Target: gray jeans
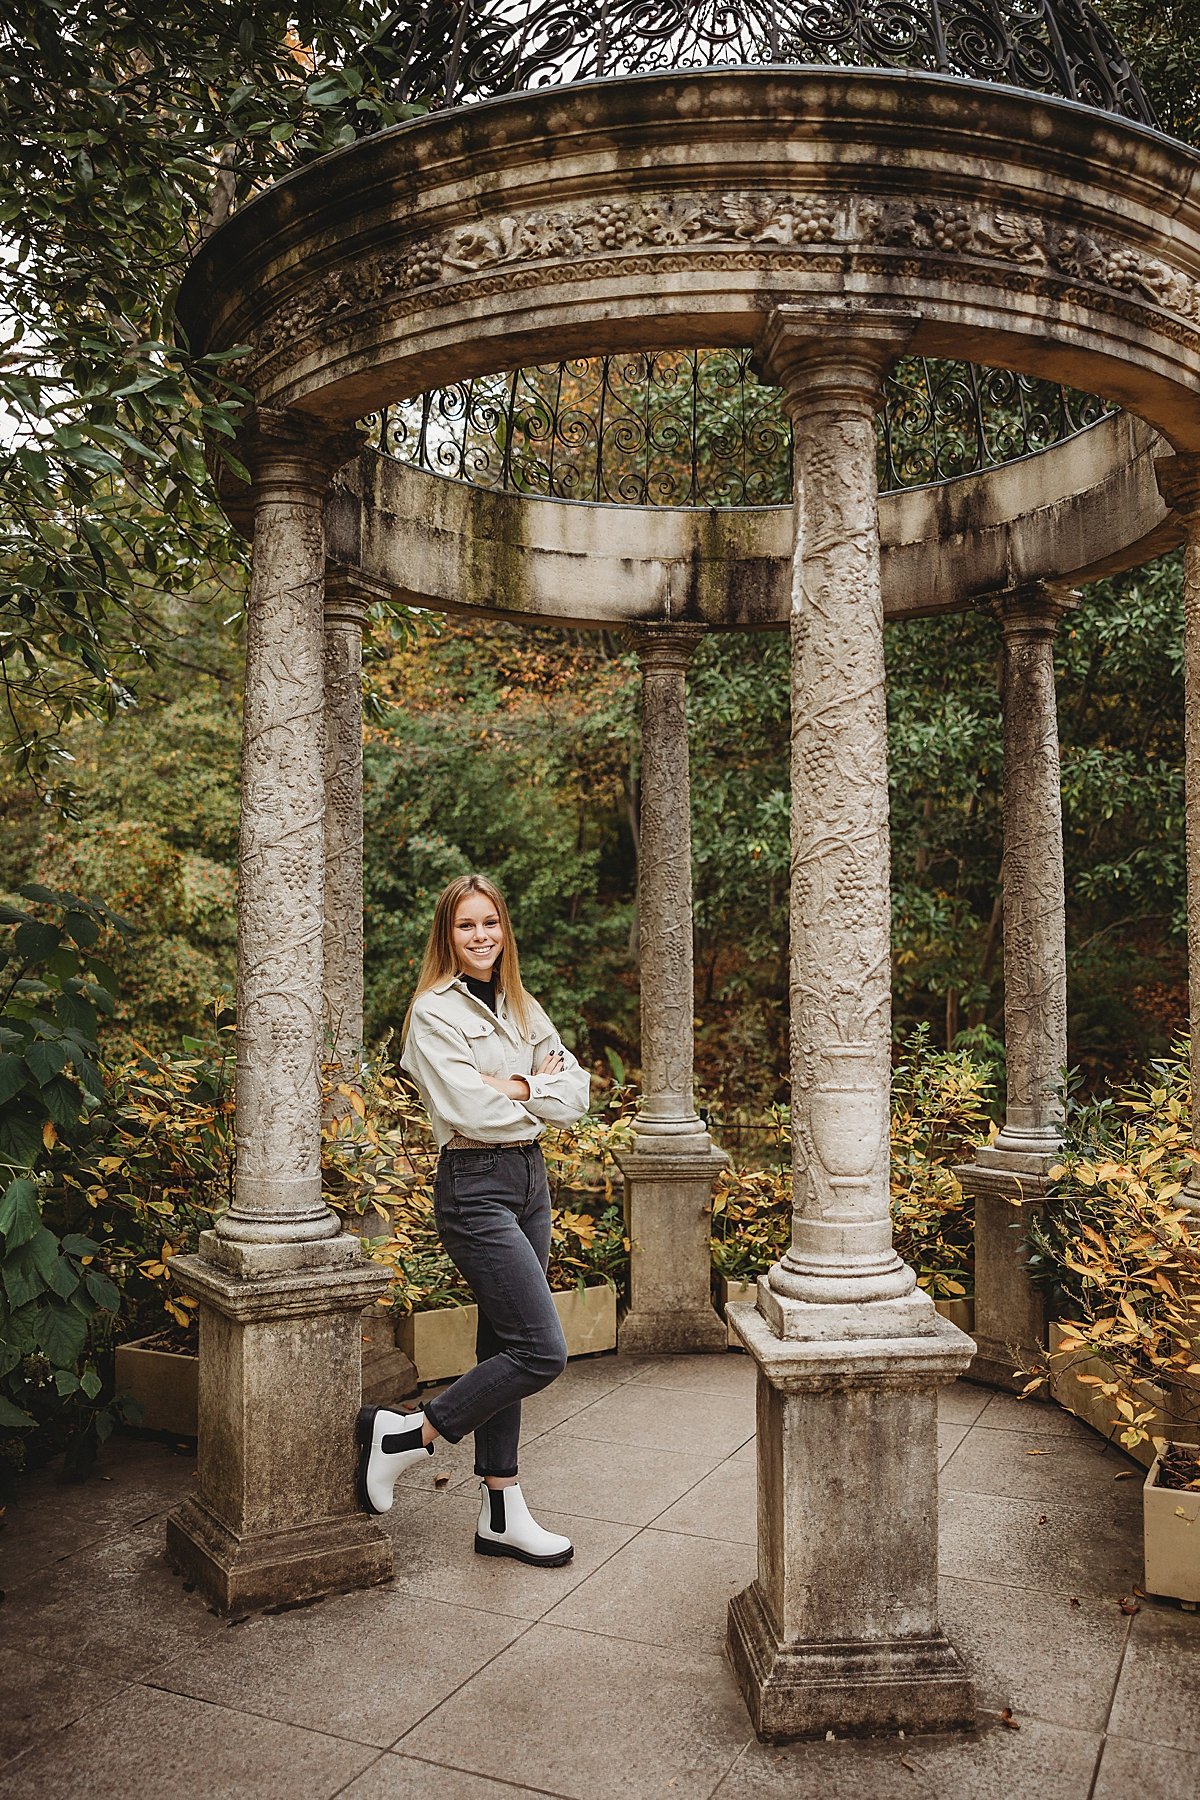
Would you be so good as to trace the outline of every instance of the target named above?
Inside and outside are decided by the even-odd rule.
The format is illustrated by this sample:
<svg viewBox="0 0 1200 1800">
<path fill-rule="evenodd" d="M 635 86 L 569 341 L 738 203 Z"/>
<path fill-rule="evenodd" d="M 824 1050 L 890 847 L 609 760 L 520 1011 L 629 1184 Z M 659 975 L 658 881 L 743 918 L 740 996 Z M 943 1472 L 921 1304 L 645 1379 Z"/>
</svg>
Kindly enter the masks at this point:
<svg viewBox="0 0 1200 1800">
<path fill-rule="evenodd" d="M 543 1157 L 537 1143 L 475 1150 L 444 1150 L 439 1160 L 435 1185 L 435 1217 L 443 1245 L 478 1302 L 477 1366 L 454 1382 L 424 1409 L 431 1423 L 449 1442 L 457 1442 L 471 1430 L 475 1435 L 475 1472 L 482 1476 L 516 1476 L 522 1399 L 544 1388 L 562 1372 L 567 1358 L 566 1344 L 546 1277 L 551 1232 L 550 1199 Z"/>
</svg>

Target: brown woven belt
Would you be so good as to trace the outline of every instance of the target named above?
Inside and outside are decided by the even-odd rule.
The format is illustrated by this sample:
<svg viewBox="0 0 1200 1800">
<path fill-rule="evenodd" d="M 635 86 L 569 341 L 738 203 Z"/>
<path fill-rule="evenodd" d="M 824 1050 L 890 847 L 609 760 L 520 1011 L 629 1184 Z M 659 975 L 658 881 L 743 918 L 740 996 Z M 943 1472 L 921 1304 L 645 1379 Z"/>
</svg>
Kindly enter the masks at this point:
<svg viewBox="0 0 1200 1800">
<path fill-rule="evenodd" d="M 500 1144 L 470 1138 L 456 1133 L 442 1146 L 442 1150 L 499 1150 L 520 1147 L 526 1147 L 537 1139 L 524 1140 L 514 1143 Z"/>
</svg>

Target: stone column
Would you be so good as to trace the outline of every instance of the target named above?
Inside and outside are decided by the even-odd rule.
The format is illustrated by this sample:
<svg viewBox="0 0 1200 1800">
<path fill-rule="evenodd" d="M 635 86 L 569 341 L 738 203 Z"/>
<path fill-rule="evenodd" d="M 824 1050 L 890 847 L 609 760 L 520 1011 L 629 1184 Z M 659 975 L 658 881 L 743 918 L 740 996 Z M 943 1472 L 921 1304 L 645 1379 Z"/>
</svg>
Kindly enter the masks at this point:
<svg viewBox="0 0 1200 1800">
<path fill-rule="evenodd" d="M 965 1369 L 974 1345 L 936 1312 L 892 1247 L 889 1210 L 890 966 L 889 850 L 882 605 L 877 509 L 875 418 L 886 368 L 909 340 L 914 319 L 845 305 L 780 307 L 772 314 L 759 352 L 761 366 L 783 389 L 796 444 L 796 525 L 792 609 L 792 782 L 791 1007 L 794 1216 L 791 1248 L 759 1285 L 758 1306 L 731 1305 L 730 1320 L 758 1366 L 758 1577 L 729 1607 L 729 1651 L 757 1731 L 768 1739 L 948 1729 L 973 1722 L 973 1690 L 937 1616 L 937 1388 Z"/>
<path fill-rule="evenodd" d="M 1183 521 L 1187 531 L 1184 584 L 1185 763 L 1188 969 L 1192 1132 L 1192 1147 L 1200 1153 L 1200 454 L 1178 455 L 1156 461 L 1157 482 L 1164 499 Z M 1175 1203 L 1190 1208 L 1200 1226 L 1200 1162 Z"/>
<path fill-rule="evenodd" d="M 168 1520 L 168 1551 L 218 1610 L 238 1612 L 386 1579 L 391 1569 L 390 1543 L 355 1504 L 353 1423 L 361 1392 L 361 1313 L 388 1281 L 321 1200 L 320 1073 L 324 1016 L 323 973 L 325 727 L 323 680 L 324 501 L 333 472 L 358 446 L 356 434 L 334 436 L 295 414 L 259 413 L 241 446 L 253 482 L 254 540 L 246 649 L 238 922 L 236 1185 L 232 1207 L 201 1240 L 199 1255 L 175 1259 L 175 1278 L 200 1301 L 199 1490 Z"/>
<path fill-rule="evenodd" d="M 627 1222 L 631 1242 L 630 1303 L 618 1333 L 621 1350 L 653 1353 L 725 1350 L 728 1336 L 711 1300 L 711 1213 L 713 1182 L 727 1158 L 713 1146 L 694 1106 L 694 1002 L 690 782 L 685 673 L 703 629 L 695 626 L 646 625 L 632 632 L 642 676 L 642 732 L 639 878 L 642 1100 L 634 1125 L 636 1148 L 617 1157 L 625 1178 Z"/>
<path fill-rule="evenodd" d="M 356 1086 L 363 1044 L 363 855 L 362 634 L 370 597 L 362 581 L 351 572 L 331 568 L 326 572 L 324 611 L 324 687 L 326 728 L 324 844 L 325 848 L 324 925 L 323 931 L 325 1019 L 333 1060 L 342 1080 Z"/>
<path fill-rule="evenodd" d="M 325 1049 L 334 1083 L 359 1089 L 362 1071 L 364 962 L 363 885 L 362 638 L 368 607 L 384 593 L 359 572 L 331 564 L 326 569 L 324 607 L 324 683 L 326 738 L 325 768 L 324 995 Z M 395 1313 L 373 1301 L 362 1314 L 362 1393 L 364 1402 L 391 1405 L 417 1388 L 416 1368 L 395 1341 Z M 344 1098 L 334 1093 L 325 1101 L 329 1115 L 340 1115 L 349 1108 Z M 360 1222 L 362 1236 L 379 1234 L 380 1223 L 372 1213 Z"/>
<path fill-rule="evenodd" d="M 1001 689 L 1004 724 L 1004 841 L 1002 871 L 1007 1099 L 1005 1123 L 997 1139 L 956 1172 L 975 1209 L 975 1333 L 978 1347 L 971 1378 L 1012 1391 L 1025 1384 L 1019 1371 L 1040 1357 L 1046 1326 L 1044 1297 L 1029 1279 L 1025 1241 L 1029 1225 L 1043 1208 L 1048 1171 L 1062 1148 L 1062 1080 L 1067 1058 L 1065 899 L 1060 765 L 1053 650 L 1058 621 L 1078 603 L 1072 592 L 1034 582 L 998 596 L 990 604 L 1002 627 Z"/>
</svg>

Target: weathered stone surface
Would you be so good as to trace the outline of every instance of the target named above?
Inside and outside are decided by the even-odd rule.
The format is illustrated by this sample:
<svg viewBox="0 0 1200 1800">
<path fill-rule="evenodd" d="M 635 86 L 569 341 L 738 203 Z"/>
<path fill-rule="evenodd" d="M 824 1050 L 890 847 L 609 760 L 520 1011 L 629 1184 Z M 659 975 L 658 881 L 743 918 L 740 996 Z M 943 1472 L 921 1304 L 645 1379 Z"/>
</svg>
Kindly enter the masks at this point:
<svg viewBox="0 0 1200 1800">
<path fill-rule="evenodd" d="M 993 604 L 1003 630 L 1004 810 L 1003 897 L 1007 1103 L 1005 1123 L 994 1146 L 978 1152 L 980 1165 L 1012 1173 L 1043 1174 L 1062 1146 L 1062 1085 L 1067 1059 L 1067 992 L 1061 779 L 1052 641 L 1060 618 L 1077 603 L 1077 596 L 1038 585 L 999 596 Z"/>
<path fill-rule="evenodd" d="M 344 1080 L 354 1081 L 362 1048 L 363 1000 L 362 631 L 369 600 L 361 582 L 350 575 L 326 575 L 324 602 L 324 675 L 326 750 L 325 775 L 323 947 L 325 1022 L 332 1040 L 332 1057 Z"/>
<path fill-rule="evenodd" d="M 254 554 L 247 627 L 238 890 L 237 1165 L 235 1202 L 217 1225 L 220 1238 L 245 1245 L 284 1246 L 337 1235 L 339 1223 L 321 1199 L 319 1145 L 323 994 L 324 837 L 324 500 L 334 470 L 354 446 L 346 434 L 321 433 L 309 420 L 260 412 L 241 446 L 254 480 Z"/>
<path fill-rule="evenodd" d="M 366 451 L 338 476 L 326 513 L 330 555 L 341 569 L 359 571 L 399 602 L 436 610 L 587 627 L 625 626 L 640 621 L 701 623 L 708 629 L 785 627 L 790 616 L 792 507 L 712 510 L 561 502 L 480 488 L 407 467 L 390 456 Z M 888 620 L 952 611 L 1020 583 L 1044 579 L 1077 585 L 1143 562 L 1178 543 L 1183 528 L 1159 496 L 1153 463 L 1163 441 L 1140 421 L 1121 413 L 1041 453 L 975 475 L 881 496 L 879 507 L 884 611 Z"/>
<path fill-rule="evenodd" d="M 901 292 L 921 316 L 911 347 L 916 354 L 974 358 L 1036 374 L 1128 404 L 1183 449 L 1200 449 L 1200 186 L 1196 151 L 1089 109 L 1015 90 L 925 77 L 916 71 L 695 70 L 535 93 L 410 121 L 297 172 L 241 209 L 200 251 L 181 294 L 180 318 L 197 348 L 254 346 L 243 374 L 260 401 L 297 406 L 345 422 L 401 396 L 489 370 L 629 347 L 754 343 L 778 302 L 819 302 L 840 293 L 887 305 Z"/>
<path fill-rule="evenodd" d="M 321 1271 L 294 1271 L 248 1280 L 223 1272 L 201 1257 L 177 1257 L 174 1269 L 179 1286 L 200 1299 L 199 1488 L 167 1522 L 167 1548 L 173 1563 L 219 1612 L 238 1613 L 386 1580 L 392 1568 L 390 1543 L 356 1504 L 354 1421 L 361 1395 L 362 1310 L 388 1284 L 386 1272 L 362 1258 L 359 1240 L 350 1239 L 355 1261 Z"/>
<path fill-rule="evenodd" d="M 966 1671 L 939 1627 L 937 1608 L 937 1388 L 963 1371 L 972 1342 L 944 1320 L 929 1337 L 796 1344 L 779 1341 L 755 1307 L 732 1305 L 729 1320 L 758 1366 L 758 1576 L 730 1606 L 728 1651 L 757 1731 L 770 1739 L 956 1728 L 973 1724 L 973 1690 Z"/>
<path fill-rule="evenodd" d="M 970 1379 L 1014 1392 L 1025 1386 L 1019 1372 L 1041 1360 L 1046 1332 L 1045 1294 L 1030 1279 L 1025 1237 L 1031 1223 L 1042 1212 L 1047 1184 L 1043 1175 L 1016 1173 L 974 1162 L 954 1170 L 974 1211 L 975 1304 L 974 1335 L 978 1350 L 969 1370 Z"/>
<path fill-rule="evenodd" d="M 623 1352 L 652 1353 L 726 1350 L 727 1332 L 712 1303 L 710 1235 L 714 1179 L 728 1159 L 712 1145 L 681 1151 L 675 1147 L 686 1140 L 668 1139 L 662 1149 L 615 1153 L 624 1176 L 627 1227 L 630 1239 L 630 1305 L 619 1325 L 619 1344 Z"/>
<path fill-rule="evenodd" d="M 781 1309 L 801 1301 L 799 1332 L 826 1307 L 842 1310 L 840 1330 L 861 1336 L 853 1308 L 862 1301 L 894 1301 L 912 1292 L 916 1278 L 892 1249 L 889 1205 L 890 981 L 890 869 L 882 602 L 880 586 L 874 419 L 885 369 L 912 337 L 913 316 L 848 307 L 785 308 L 774 314 L 759 355 L 782 388 L 794 429 L 797 493 L 791 629 L 791 1124 L 794 1206 L 791 1246 L 767 1278 Z"/>
</svg>

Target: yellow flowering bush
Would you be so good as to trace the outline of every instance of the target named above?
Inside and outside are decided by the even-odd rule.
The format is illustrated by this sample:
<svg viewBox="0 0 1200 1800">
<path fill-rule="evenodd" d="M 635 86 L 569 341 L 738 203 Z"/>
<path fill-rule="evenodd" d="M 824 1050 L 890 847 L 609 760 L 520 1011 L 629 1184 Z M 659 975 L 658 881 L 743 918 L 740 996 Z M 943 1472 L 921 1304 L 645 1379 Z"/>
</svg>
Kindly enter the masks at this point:
<svg viewBox="0 0 1200 1800">
<path fill-rule="evenodd" d="M 1158 1409 L 1148 1406 L 1139 1385 L 1150 1381 L 1165 1391 L 1167 1419 L 1200 1420 L 1200 1229 L 1195 1214 L 1177 1202 L 1197 1160 L 1191 1145 L 1190 1084 L 1185 1045 L 1169 1060 L 1153 1064 L 1147 1078 L 1110 1097 L 1073 1109 L 1068 1119 L 1066 1152 L 1050 1173 L 1055 1186 L 1044 1216 L 1029 1231 L 1033 1276 L 1049 1290 L 1051 1315 L 1064 1322 L 1058 1353 L 1068 1357 L 1099 1358 L 1112 1370 L 1111 1380 L 1087 1371 L 1078 1377 L 1110 1399 L 1120 1441 L 1129 1449 L 1149 1440 Z M 1046 1382 L 1046 1368 L 1030 1369 L 1029 1392 Z"/>
</svg>

